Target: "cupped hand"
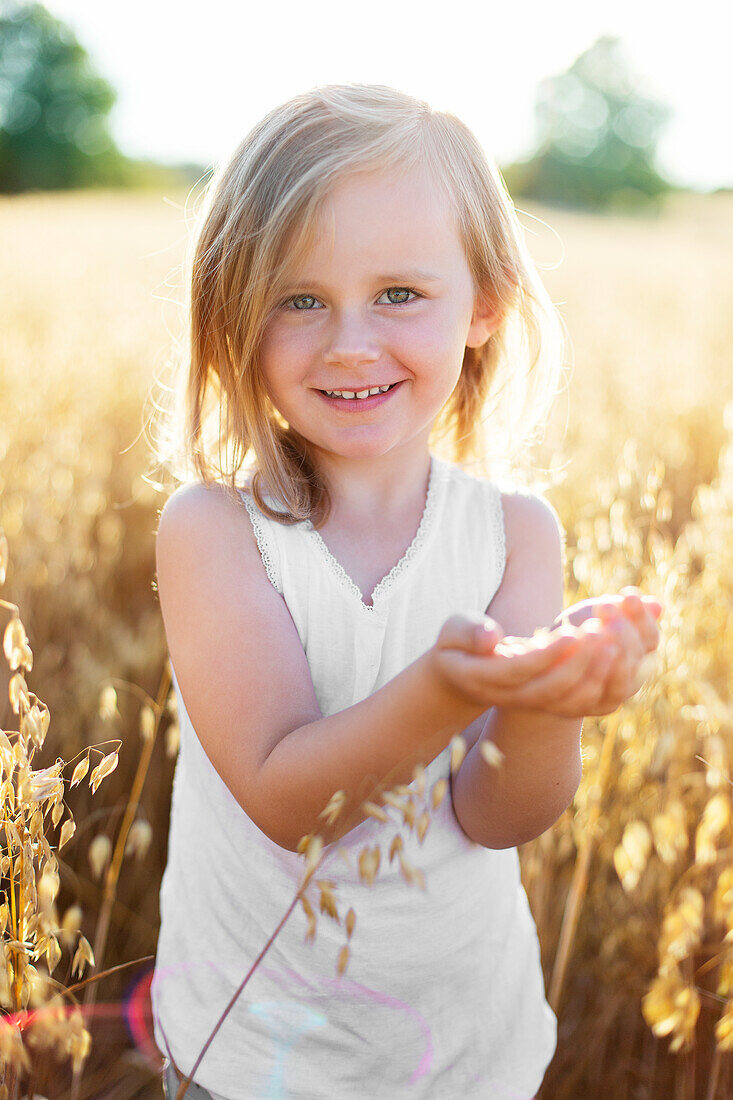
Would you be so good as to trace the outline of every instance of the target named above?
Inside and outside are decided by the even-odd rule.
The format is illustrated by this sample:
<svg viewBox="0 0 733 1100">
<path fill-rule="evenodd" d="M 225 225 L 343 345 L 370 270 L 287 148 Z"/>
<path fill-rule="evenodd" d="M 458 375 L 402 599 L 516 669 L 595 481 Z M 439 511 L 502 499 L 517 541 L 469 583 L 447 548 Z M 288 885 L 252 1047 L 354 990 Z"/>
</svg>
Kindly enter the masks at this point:
<svg viewBox="0 0 733 1100">
<path fill-rule="evenodd" d="M 605 694 L 598 709 L 588 710 L 588 714 L 608 714 L 636 693 L 645 679 L 650 655 L 656 650 L 659 642 L 658 622 L 663 610 L 660 602 L 652 597 L 642 595 L 636 587 L 623 588 L 619 596 L 609 595 L 584 601 L 569 608 L 559 618 L 578 626 L 589 615 L 599 619 L 615 636 L 619 645 L 619 654 L 605 682 Z"/>
<path fill-rule="evenodd" d="M 436 672 L 462 700 L 474 703 L 485 709 L 495 705 L 518 710 L 539 710 L 568 717 L 580 717 L 587 712 L 585 698 L 580 705 L 575 699 L 579 687 L 606 677 L 618 652 L 618 644 L 598 620 L 588 619 L 579 627 L 564 625 L 552 631 L 540 632 L 531 638 L 505 637 L 499 625 L 488 618 L 482 622 L 471 616 L 454 615 L 445 623 L 433 648 Z"/>
<path fill-rule="evenodd" d="M 604 622 L 611 623 L 622 617 L 635 628 L 645 652 L 652 652 L 658 646 L 659 636 L 657 624 L 663 610 L 660 602 L 654 597 L 641 595 L 638 588 L 630 586 L 621 590 L 620 594 L 590 598 L 579 602 L 564 610 L 555 620 L 553 627 L 568 623 L 578 627 L 589 618 L 599 618 Z"/>
<path fill-rule="evenodd" d="M 658 639 L 656 620 L 661 612 L 659 602 L 641 598 L 636 590 L 626 591 L 619 597 L 606 597 L 576 605 L 563 614 L 561 623 L 549 631 L 539 631 L 531 638 L 504 637 L 500 626 L 489 618 L 455 615 L 445 622 L 434 648 L 437 672 L 462 698 L 487 708 L 495 704 L 510 709 L 538 710 L 562 717 L 609 714 L 636 692 L 641 685 L 640 667 L 649 653 L 656 647 Z"/>
</svg>

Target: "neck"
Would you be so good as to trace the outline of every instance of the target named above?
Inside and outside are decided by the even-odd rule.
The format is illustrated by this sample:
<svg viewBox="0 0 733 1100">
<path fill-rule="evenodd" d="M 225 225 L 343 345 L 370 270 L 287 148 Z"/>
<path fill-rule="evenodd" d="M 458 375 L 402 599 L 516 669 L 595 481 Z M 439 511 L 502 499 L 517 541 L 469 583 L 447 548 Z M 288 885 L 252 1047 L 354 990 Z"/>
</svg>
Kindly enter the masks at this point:
<svg viewBox="0 0 733 1100">
<path fill-rule="evenodd" d="M 315 456 L 318 468 L 324 478 L 331 500 L 330 521 L 368 529 L 375 522 L 382 524 L 399 523 L 406 515 L 422 511 L 425 502 L 432 460 L 426 444 L 422 448 L 394 449 L 381 456 L 355 459 L 329 454 L 326 462 Z"/>
</svg>

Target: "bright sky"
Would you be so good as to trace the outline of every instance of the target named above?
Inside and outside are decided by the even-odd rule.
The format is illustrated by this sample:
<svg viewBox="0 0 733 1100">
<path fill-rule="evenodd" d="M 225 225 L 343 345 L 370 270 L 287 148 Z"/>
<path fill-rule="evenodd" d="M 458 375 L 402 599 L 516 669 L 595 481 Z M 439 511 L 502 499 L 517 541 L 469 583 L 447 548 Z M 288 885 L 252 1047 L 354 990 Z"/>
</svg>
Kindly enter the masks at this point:
<svg viewBox="0 0 733 1100">
<path fill-rule="evenodd" d="M 275 0 L 271 3 L 236 0 L 207 0 L 191 5 L 172 0 L 45 0 L 48 11 L 70 25 L 102 74 L 117 88 L 118 100 L 111 117 L 113 134 L 125 153 L 166 161 L 191 160 L 209 164 L 222 159 L 269 108 L 316 84 L 357 81 L 391 84 L 463 117 L 500 165 L 527 154 L 533 148 L 535 87 L 542 77 L 562 72 L 603 33 L 618 35 L 647 92 L 667 103 L 676 112 L 659 147 L 660 168 L 678 183 L 703 189 L 733 185 L 733 146 L 730 123 L 733 85 L 729 73 L 730 39 L 723 24 L 721 0 L 699 0 L 681 16 L 660 0 L 614 0 L 613 7 L 580 0 L 557 0 L 553 3 L 512 0 L 500 6 L 486 0 L 413 0 L 409 3 Z"/>
</svg>

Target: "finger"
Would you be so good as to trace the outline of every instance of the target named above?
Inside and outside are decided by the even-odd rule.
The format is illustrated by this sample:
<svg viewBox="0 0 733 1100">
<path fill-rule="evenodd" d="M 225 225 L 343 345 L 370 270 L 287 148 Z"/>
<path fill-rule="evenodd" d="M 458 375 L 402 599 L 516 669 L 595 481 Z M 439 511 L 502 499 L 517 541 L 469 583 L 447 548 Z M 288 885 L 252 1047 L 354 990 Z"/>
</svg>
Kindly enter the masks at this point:
<svg viewBox="0 0 733 1100">
<path fill-rule="evenodd" d="M 607 644 L 614 647 L 604 686 L 605 690 L 613 697 L 613 704 L 604 703 L 604 710 L 596 710 L 596 700 L 591 691 L 588 696 L 589 701 L 587 705 L 595 709 L 587 709 L 585 713 L 608 713 L 637 691 L 643 682 L 639 677 L 639 668 L 649 650 L 645 644 L 635 624 L 631 622 L 622 614 L 613 615 L 610 608 L 606 608 L 607 613 L 604 619 L 590 620 L 582 626 L 581 630 L 601 631 Z M 581 691 L 579 697 L 586 698 Z"/>
<path fill-rule="evenodd" d="M 650 653 L 657 649 L 660 637 L 658 628 L 655 621 L 648 615 L 646 615 L 640 628 L 640 635 L 645 653 L 646 654 Z"/>
<path fill-rule="evenodd" d="M 577 603 L 562 611 L 555 621 L 562 625 L 569 625 L 580 626 L 585 620 L 594 616 L 594 610 L 596 603 L 595 598 L 587 598 Z"/>
<path fill-rule="evenodd" d="M 639 590 L 634 587 L 627 587 L 621 590 L 622 599 L 621 608 L 624 614 L 633 618 L 640 618 L 644 612 L 644 607 Z"/>
<path fill-rule="evenodd" d="M 641 661 L 635 661 L 630 658 L 628 652 L 624 652 L 614 664 L 605 684 L 606 694 L 609 700 L 615 701 L 613 709 L 620 705 L 636 693 L 642 685 L 643 680 L 640 674 Z"/>
<path fill-rule="evenodd" d="M 662 613 L 662 603 L 654 597 L 642 596 L 637 589 L 627 588 L 622 590 L 623 597 L 622 610 L 625 615 L 636 624 L 641 633 L 647 648 L 652 648 L 657 644 L 658 634 L 657 623 Z"/>
<path fill-rule="evenodd" d="M 633 663 L 640 663 L 646 651 L 639 633 L 635 626 L 622 615 L 606 620 L 605 627 L 611 637 L 615 638 L 628 659 Z"/>
<path fill-rule="evenodd" d="M 562 623 L 570 623 L 576 626 L 582 626 L 589 618 L 612 619 L 623 613 L 621 609 L 623 599 L 623 595 L 610 594 L 586 599 L 572 606 L 562 613 L 561 618 Z"/>
<path fill-rule="evenodd" d="M 592 657 L 582 677 L 566 692 L 556 698 L 549 708 L 552 713 L 568 717 L 582 717 L 606 712 L 615 708 L 616 704 L 606 710 L 602 709 L 607 695 L 606 683 L 617 651 L 613 645 L 602 642 Z"/>
<path fill-rule="evenodd" d="M 657 620 L 661 613 L 661 604 L 652 598 L 640 596 L 637 589 L 622 589 L 623 597 L 622 610 L 625 616 L 634 624 L 640 635 L 645 652 L 649 652 L 658 645 L 659 633 L 657 626 Z"/>
<path fill-rule="evenodd" d="M 611 623 L 623 617 L 623 613 L 622 609 L 623 597 L 619 596 L 605 596 L 596 603 L 596 617 L 605 623 Z"/>
<path fill-rule="evenodd" d="M 558 617 L 557 622 L 579 626 L 589 618 L 611 618 L 620 613 L 627 613 L 623 610 L 624 598 L 629 596 L 631 599 L 626 606 L 636 606 L 640 601 L 655 620 L 659 618 L 663 609 L 662 604 L 654 597 L 641 595 L 640 590 L 634 586 L 625 586 L 619 595 L 607 595 L 585 599 L 564 610 Z"/>
<path fill-rule="evenodd" d="M 663 606 L 659 600 L 655 597 L 641 594 L 640 590 L 635 586 L 627 586 L 621 589 L 621 595 L 625 598 L 629 598 L 641 604 L 655 619 L 659 618 L 663 610 Z"/>
<path fill-rule="evenodd" d="M 589 635 L 582 644 L 578 643 L 577 648 L 566 659 L 537 675 L 520 687 L 515 686 L 512 690 L 513 706 L 531 709 L 542 709 L 567 693 L 583 678 L 597 649 L 601 646 L 601 639 Z"/>
<path fill-rule="evenodd" d="M 602 698 L 598 704 L 598 708 L 588 712 L 593 714 L 610 713 L 627 702 L 641 689 L 642 683 L 637 675 L 630 675 L 623 681 L 608 681 Z"/>
<path fill-rule="evenodd" d="M 458 649 L 473 652 L 478 648 L 491 650 L 498 640 L 503 637 L 503 632 L 499 624 L 488 616 L 479 614 L 454 614 L 442 625 L 436 644 L 439 649 Z"/>
<path fill-rule="evenodd" d="M 618 656 L 611 647 L 604 647 L 600 656 L 590 664 L 581 680 L 567 692 L 553 701 L 547 708 L 552 713 L 567 717 L 579 717 L 605 715 L 611 713 L 624 703 L 637 688 L 626 675 L 623 679 L 611 679 L 611 671 Z"/>
<path fill-rule="evenodd" d="M 658 658 L 655 651 L 651 651 L 646 654 L 642 660 L 637 671 L 637 674 L 641 680 L 642 684 L 655 677 L 658 669 Z"/>
<path fill-rule="evenodd" d="M 650 653 L 658 647 L 660 638 L 660 633 L 656 618 L 645 609 L 637 624 L 643 647 L 646 653 Z"/>
<path fill-rule="evenodd" d="M 504 636 L 503 632 L 499 624 L 489 617 L 484 615 L 481 622 L 474 625 L 474 646 L 479 652 L 486 653 L 493 651 L 496 645 Z"/>
<path fill-rule="evenodd" d="M 486 654 L 473 654 L 462 652 L 460 658 L 466 679 L 474 684 L 477 693 L 491 697 L 493 702 L 498 702 L 498 693 L 509 693 L 551 667 L 565 660 L 580 645 L 573 627 L 566 631 L 554 633 L 552 640 L 543 644 L 532 644 L 534 640 L 521 639 L 503 640 L 496 645 L 493 652 Z"/>
<path fill-rule="evenodd" d="M 660 618 L 664 610 L 663 605 L 659 600 L 654 597 L 648 596 L 643 596 L 642 601 L 647 609 L 657 621 Z"/>
<path fill-rule="evenodd" d="M 505 638 L 495 647 L 495 656 L 498 662 L 503 659 L 505 665 L 495 665 L 495 671 L 508 684 L 520 684 L 531 678 L 541 674 L 548 669 L 568 659 L 581 645 L 581 637 L 577 628 L 564 627 L 543 636 L 537 636 L 531 639 Z"/>
<path fill-rule="evenodd" d="M 624 616 L 620 615 L 603 623 L 604 638 L 609 645 L 617 647 L 612 655 L 603 686 L 601 709 L 598 709 L 598 701 L 589 701 L 587 713 L 608 713 L 638 691 L 640 686 L 639 669 L 646 653 L 638 632 Z"/>
</svg>

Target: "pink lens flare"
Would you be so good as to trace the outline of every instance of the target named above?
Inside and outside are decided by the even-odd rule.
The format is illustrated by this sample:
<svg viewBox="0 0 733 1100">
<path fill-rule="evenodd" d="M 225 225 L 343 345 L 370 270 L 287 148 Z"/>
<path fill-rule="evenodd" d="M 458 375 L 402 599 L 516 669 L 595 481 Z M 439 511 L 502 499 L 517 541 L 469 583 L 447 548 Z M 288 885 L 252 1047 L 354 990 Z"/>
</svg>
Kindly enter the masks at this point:
<svg viewBox="0 0 733 1100">
<path fill-rule="evenodd" d="M 258 970 L 263 978 L 273 983 L 283 996 L 248 1003 L 243 992 L 246 1010 L 256 1015 L 267 1024 L 273 1047 L 273 1062 L 268 1083 L 268 1097 L 284 1097 L 284 1067 L 289 1052 L 301 1035 L 317 1027 L 328 1026 L 328 1007 L 344 1003 L 379 1006 L 409 1019 L 421 1039 L 422 1051 L 409 1079 L 409 1084 L 415 1084 L 430 1071 L 434 1061 L 434 1049 L 431 1031 L 423 1016 L 408 1003 L 344 977 L 329 978 L 319 977 L 306 980 L 296 971 L 285 967 L 281 972 L 261 965 Z M 198 961 L 158 970 L 155 976 L 156 989 L 160 990 L 166 982 L 201 966 L 218 969 L 217 964 Z"/>
<path fill-rule="evenodd" d="M 131 1042 L 142 1055 L 154 1071 L 159 1071 L 161 1064 L 161 1055 L 154 1042 L 152 1008 L 150 998 L 150 987 L 154 971 L 152 966 L 130 982 L 120 1002 L 99 1003 L 89 1006 L 67 1003 L 60 1006 L 42 1006 L 3 1015 L 0 1019 L 0 1025 L 16 1027 L 23 1033 L 45 1015 L 51 1013 L 56 1015 L 60 1012 L 68 1016 L 81 1011 L 85 1025 L 89 1029 L 91 1024 L 97 1024 L 101 1021 L 124 1021 Z"/>
</svg>

